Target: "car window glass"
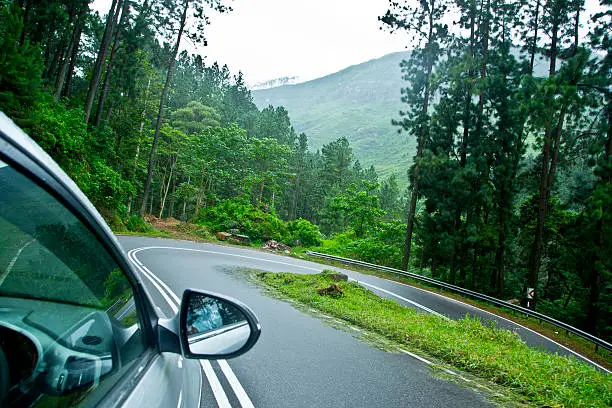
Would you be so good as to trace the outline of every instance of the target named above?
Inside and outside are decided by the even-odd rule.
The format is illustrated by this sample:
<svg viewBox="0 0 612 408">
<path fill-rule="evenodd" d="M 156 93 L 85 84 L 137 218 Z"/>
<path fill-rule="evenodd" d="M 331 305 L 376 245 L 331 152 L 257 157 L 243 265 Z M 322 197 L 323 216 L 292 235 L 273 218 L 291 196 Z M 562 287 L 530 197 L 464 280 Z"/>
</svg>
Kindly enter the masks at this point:
<svg viewBox="0 0 612 408">
<path fill-rule="evenodd" d="M 0 384 L 0 397 L 15 405 L 65 406 L 76 403 L 86 403 L 98 394 L 97 390 L 106 389 L 113 385 L 144 350 L 141 328 L 131 286 L 123 273 L 106 250 L 84 224 L 55 198 L 12 167 L 0 161 L 0 286 L 0 375 L 9 378 L 8 384 Z"/>
</svg>

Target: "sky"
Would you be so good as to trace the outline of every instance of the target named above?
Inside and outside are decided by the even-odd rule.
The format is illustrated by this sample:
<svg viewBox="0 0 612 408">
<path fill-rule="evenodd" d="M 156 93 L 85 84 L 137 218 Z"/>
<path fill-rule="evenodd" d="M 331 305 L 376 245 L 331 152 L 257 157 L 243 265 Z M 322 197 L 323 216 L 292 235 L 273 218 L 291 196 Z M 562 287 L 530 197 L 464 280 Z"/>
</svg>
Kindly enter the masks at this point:
<svg viewBox="0 0 612 408">
<path fill-rule="evenodd" d="M 248 85 L 285 76 L 297 76 L 301 81 L 317 78 L 356 64 L 394 52 L 403 50 L 406 42 L 404 36 L 381 31 L 377 16 L 382 15 L 387 9 L 388 0 L 235 0 L 226 2 L 234 8 L 230 14 L 211 14 L 206 34 L 209 46 L 196 48 L 184 41 L 181 47 L 205 56 L 209 63 L 217 61 L 228 66 L 232 72 L 243 71 Z M 96 0 L 92 6 L 103 15 L 107 14 L 110 7 L 111 0 Z"/>
<path fill-rule="evenodd" d="M 313 79 L 338 71 L 349 66 L 380 57 L 389 53 L 404 50 L 409 41 L 406 33 L 391 34 L 386 30 L 380 30 L 381 25 L 376 18 L 386 12 L 389 0 L 230 0 L 225 2 L 234 9 L 230 14 L 210 14 L 210 25 L 206 28 L 207 47 L 195 47 L 186 41 L 182 41 L 181 48 L 204 56 L 209 64 L 215 61 L 227 65 L 233 73 L 244 72 L 246 83 L 251 85 L 268 80 L 286 76 L 296 76 L 302 81 Z M 93 6 L 104 16 L 110 7 L 110 0 L 95 0 Z M 586 0 L 587 15 L 593 11 L 599 0 Z"/>
<path fill-rule="evenodd" d="M 231 14 L 214 16 L 208 31 L 209 45 L 206 50 L 209 59 L 226 62 L 232 70 L 243 70 L 249 83 L 286 76 L 298 76 L 302 81 L 333 73 L 349 66 L 404 49 L 407 41 L 405 35 L 392 35 L 387 31 L 381 31 L 377 17 L 387 10 L 388 0 L 236 0 L 232 3 L 234 10 Z"/>
</svg>

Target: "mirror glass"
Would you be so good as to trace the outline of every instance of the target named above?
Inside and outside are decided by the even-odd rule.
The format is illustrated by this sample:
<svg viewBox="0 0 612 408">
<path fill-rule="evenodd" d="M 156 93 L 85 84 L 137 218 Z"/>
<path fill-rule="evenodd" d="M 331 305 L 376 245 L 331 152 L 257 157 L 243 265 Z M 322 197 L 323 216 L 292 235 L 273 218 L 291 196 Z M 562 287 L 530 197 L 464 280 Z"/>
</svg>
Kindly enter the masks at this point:
<svg viewBox="0 0 612 408">
<path fill-rule="evenodd" d="M 188 300 L 188 307 L 185 324 L 189 350 L 193 355 L 217 355 L 234 353 L 243 347 L 247 342 L 251 333 L 251 329 L 244 313 L 228 301 L 202 294 L 192 293 Z"/>
</svg>

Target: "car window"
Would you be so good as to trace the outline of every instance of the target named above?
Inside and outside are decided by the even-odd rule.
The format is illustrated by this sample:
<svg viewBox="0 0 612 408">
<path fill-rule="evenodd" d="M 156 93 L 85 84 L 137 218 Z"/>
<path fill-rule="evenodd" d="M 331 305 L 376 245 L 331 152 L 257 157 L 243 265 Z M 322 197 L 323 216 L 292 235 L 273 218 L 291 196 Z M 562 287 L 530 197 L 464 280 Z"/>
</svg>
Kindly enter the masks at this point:
<svg viewBox="0 0 612 408">
<path fill-rule="evenodd" d="M 0 161 L 0 287 L 0 376 L 9 380 L 0 384 L 0 397 L 10 404 L 22 406 L 63 406 L 91 402 L 113 385 L 145 349 L 137 310 L 131 285 L 107 251 L 81 221 L 56 199 L 14 168 Z"/>
</svg>

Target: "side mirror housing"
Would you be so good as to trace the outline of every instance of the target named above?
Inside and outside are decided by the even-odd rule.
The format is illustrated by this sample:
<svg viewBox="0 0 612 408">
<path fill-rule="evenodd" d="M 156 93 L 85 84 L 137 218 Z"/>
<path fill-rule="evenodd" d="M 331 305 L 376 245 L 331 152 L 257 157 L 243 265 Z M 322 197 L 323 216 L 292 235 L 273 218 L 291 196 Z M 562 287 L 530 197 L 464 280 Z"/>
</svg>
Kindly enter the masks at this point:
<svg viewBox="0 0 612 408">
<path fill-rule="evenodd" d="M 183 294 L 179 319 L 179 336 L 183 354 L 186 358 L 201 359 L 229 359 L 240 355 L 250 350 L 257 341 L 261 332 L 261 326 L 255 314 L 245 305 L 241 302 L 219 294 L 188 289 Z"/>
</svg>

